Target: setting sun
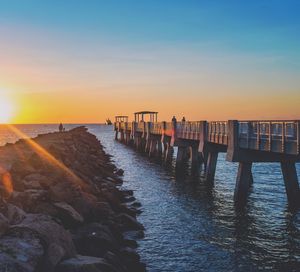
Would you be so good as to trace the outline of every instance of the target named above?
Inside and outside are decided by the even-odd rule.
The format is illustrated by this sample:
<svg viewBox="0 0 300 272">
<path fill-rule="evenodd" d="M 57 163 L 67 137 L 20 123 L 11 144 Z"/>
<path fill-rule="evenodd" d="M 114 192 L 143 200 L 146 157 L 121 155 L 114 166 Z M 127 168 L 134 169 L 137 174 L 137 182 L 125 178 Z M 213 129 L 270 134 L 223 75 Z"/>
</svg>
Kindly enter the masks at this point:
<svg viewBox="0 0 300 272">
<path fill-rule="evenodd" d="M 0 93 L 0 124 L 5 124 L 11 122 L 13 115 L 13 109 L 14 111 L 13 105 L 11 101 L 7 96 Z"/>
</svg>

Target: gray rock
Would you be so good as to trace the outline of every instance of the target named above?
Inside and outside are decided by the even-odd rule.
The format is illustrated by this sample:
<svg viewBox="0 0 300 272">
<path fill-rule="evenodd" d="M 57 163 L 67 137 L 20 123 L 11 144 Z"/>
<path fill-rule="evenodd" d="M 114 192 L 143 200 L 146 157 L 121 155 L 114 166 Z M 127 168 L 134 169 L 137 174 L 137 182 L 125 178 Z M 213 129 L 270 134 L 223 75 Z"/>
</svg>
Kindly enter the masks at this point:
<svg viewBox="0 0 300 272">
<path fill-rule="evenodd" d="M 53 205 L 57 208 L 58 212 L 57 216 L 63 223 L 63 225 L 69 228 L 72 227 L 74 227 L 81 224 L 84 220 L 82 216 L 71 206 L 68 204 L 64 202 L 58 202 Z"/>
<path fill-rule="evenodd" d="M 29 180 L 25 179 L 21 182 L 23 182 L 25 188 L 28 189 L 42 189 L 42 188 L 39 181 L 37 180 L 33 180 L 35 179 Z"/>
<path fill-rule="evenodd" d="M 121 227 L 124 231 L 131 230 L 144 230 L 144 229 L 143 225 L 139 223 L 136 219 L 129 215 L 124 213 L 122 213 L 118 215 L 117 214 L 116 218 Z"/>
<path fill-rule="evenodd" d="M 56 272 L 118 272 L 111 264 L 107 263 L 105 259 L 96 257 L 78 255 L 74 258 L 68 259 L 64 261 L 57 266 Z"/>
<path fill-rule="evenodd" d="M 22 209 L 17 206 L 16 206 L 12 204 L 8 203 L 6 209 L 6 214 L 5 214 L 9 221 L 9 224 L 12 225 L 18 224 L 25 218 L 26 214 Z"/>
<path fill-rule="evenodd" d="M 7 230 L 9 226 L 9 223 L 7 218 L 1 213 L 0 214 L 0 236 L 2 236 Z"/>
<path fill-rule="evenodd" d="M 52 220 L 50 216 L 39 214 L 27 214 L 24 220 L 18 225 L 12 227 L 10 232 L 25 232 L 29 230 L 34 231 L 43 242 L 45 250 L 45 259 L 43 271 L 51 271 L 55 265 L 63 259 L 73 257 L 75 254 L 75 249 L 70 233 L 64 229 L 61 225 Z"/>
<path fill-rule="evenodd" d="M 23 208 L 25 211 L 29 211 L 36 206 L 39 202 L 47 200 L 48 196 L 48 195 L 47 191 L 43 190 L 33 189 L 28 189 L 23 192 L 19 192 L 15 191 L 11 194 L 10 201 L 12 203 L 18 206 Z"/>
<path fill-rule="evenodd" d="M 116 240 L 108 227 L 103 225 L 99 223 L 92 223 L 79 228 L 73 235 L 73 240 L 78 252 L 83 255 L 87 255 L 97 257 L 102 257 L 109 251 L 113 252 L 118 251 L 119 246 Z"/>
<path fill-rule="evenodd" d="M 0 272 L 26 272 L 41 271 L 38 266 L 43 259 L 44 249 L 40 240 L 33 231 L 29 230 L 24 230 L 19 232 L 15 231 L 10 233 L 6 236 L 0 239 Z"/>
</svg>

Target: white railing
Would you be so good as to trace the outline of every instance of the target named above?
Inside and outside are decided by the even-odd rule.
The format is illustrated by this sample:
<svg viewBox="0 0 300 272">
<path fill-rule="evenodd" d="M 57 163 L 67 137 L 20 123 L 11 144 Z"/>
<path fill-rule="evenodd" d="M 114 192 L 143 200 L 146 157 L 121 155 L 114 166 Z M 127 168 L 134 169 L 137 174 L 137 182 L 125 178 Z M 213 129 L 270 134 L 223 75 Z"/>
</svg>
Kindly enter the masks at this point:
<svg viewBox="0 0 300 272">
<path fill-rule="evenodd" d="M 208 133 L 207 137 L 208 141 L 214 143 L 218 144 L 227 145 L 228 143 L 228 142 L 227 121 L 213 121 L 212 122 L 208 122 L 208 127 L 207 129 Z"/>
<path fill-rule="evenodd" d="M 243 148 L 253 149 L 257 150 L 275 152 L 291 154 L 299 154 L 299 141 L 300 137 L 299 132 L 299 121 L 243 121 L 239 123 L 239 146 Z"/>
</svg>

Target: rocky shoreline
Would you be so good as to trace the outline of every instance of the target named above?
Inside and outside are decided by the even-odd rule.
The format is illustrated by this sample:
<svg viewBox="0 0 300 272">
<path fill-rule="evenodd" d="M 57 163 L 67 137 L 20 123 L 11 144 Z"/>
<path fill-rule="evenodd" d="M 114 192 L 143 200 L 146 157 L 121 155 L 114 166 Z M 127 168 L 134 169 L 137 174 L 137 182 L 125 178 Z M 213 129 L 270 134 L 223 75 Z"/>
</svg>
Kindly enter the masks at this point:
<svg viewBox="0 0 300 272">
<path fill-rule="evenodd" d="M 95 136 L 87 132 L 87 128 L 79 127 L 66 132 L 58 132 L 41 135 L 31 140 L 20 140 L 14 144 L 8 144 L 0 149 L 0 172 L 1 176 L 0 193 L 0 272 L 49 272 L 109 272 L 146 271 L 145 267 L 135 250 L 137 246 L 136 239 L 143 237 L 143 226 L 136 220 L 136 216 L 140 211 L 140 203 L 135 200 L 132 191 L 122 190 L 122 170 L 116 168 Z"/>
</svg>

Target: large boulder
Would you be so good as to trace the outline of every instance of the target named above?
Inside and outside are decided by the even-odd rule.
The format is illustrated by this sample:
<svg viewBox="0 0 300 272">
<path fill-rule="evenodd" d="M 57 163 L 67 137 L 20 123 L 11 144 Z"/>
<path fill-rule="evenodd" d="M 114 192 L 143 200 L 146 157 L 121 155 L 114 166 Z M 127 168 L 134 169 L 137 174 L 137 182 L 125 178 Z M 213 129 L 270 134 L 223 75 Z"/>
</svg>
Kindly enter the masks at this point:
<svg viewBox="0 0 300 272">
<path fill-rule="evenodd" d="M 103 258 L 87 256 L 77 255 L 76 257 L 68 259 L 59 264 L 56 269 L 55 272 L 119 272 L 121 271 L 116 269 L 118 268 L 114 268 L 114 266 L 110 264 L 104 259 Z"/>
<path fill-rule="evenodd" d="M 83 255 L 87 255 L 97 257 L 102 257 L 109 251 L 114 252 L 118 251 L 119 246 L 116 240 L 108 227 L 98 223 L 92 223 L 79 228 L 73 235 L 73 240 L 75 245 L 78 252 Z"/>
<path fill-rule="evenodd" d="M 44 253 L 44 249 L 42 243 L 34 231 L 28 229 L 26 230 L 18 230 L 10 231 L 7 236 L 0 238 L 0 272 L 26 272 L 41 271 L 39 265 L 43 261 Z"/>
<path fill-rule="evenodd" d="M 127 214 L 123 213 L 122 213 L 118 215 L 117 214 L 116 219 L 120 226 L 123 231 L 134 230 L 144 230 L 144 229 L 143 225 L 138 222 L 135 218 Z"/>
<path fill-rule="evenodd" d="M 26 215 L 26 213 L 20 208 L 19 207 L 9 203 L 7 203 L 5 211 L 5 216 L 6 216 L 8 220 L 10 225 L 15 225 L 21 223 L 25 217 Z"/>
<path fill-rule="evenodd" d="M 50 187 L 49 196 L 50 194 L 50 199 L 55 202 L 64 202 L 69 203 L 73 202 L 75 198 L 80 197 L 81 193 L 80 192 L 80 187 L 75 185 L 70 182 L 60 182 Z"/>
<path fill-rule="evenodd" d="M 51 271 L 55 265 L 63 259 L 73 257 L 75 254 L 75 249 L 70 233 L 57 223 L 49 216 L 41 214 L 27 214 L 24 220 L 19 224 L 11 228 L 11 232 L 20 232 L 28 230 L 34 231 L 36 233 L 43 243 L 45 251 L 45 260 L 43 266 L 44 271 Z"/>
<path fill-rule="evenodd" d="M 42 189 L 42 185 L 40 184 L 48 184 L 49 182 L 49 178 L 40 174 L 41 173 L 33 173 L 24 177 L 24 178 L 22 181 L 26 189 Z"/>
<path fill-rule="evenodd" d="M 0 214 L 0 236 L 2 236 L 7 230 L 9 226 L 9 222 L 7 218 L 1 213 Z"/>
<path fill-rule="evenodd" d="M 75 197 L 70 204 L 71 204 L 74 209 L 81 214 L 86 222 L 92 222 L 101 220 L 102 216 L 101 215 L 101 208 L 102 207 L 98 206 L 98 201 L 97 197 L 92 194 L 84 192 L 81 192 L 79 196 Z"/>
<path fill-rule="evenodd" d="M 48 192 L 44 190 L 31 189 L 27 189 L 26 191 L 20 192 L 14 191 L 11 195 L 9 201 L 19 207 L 22 207 L 25 211 L 29 212 L 34 208 L 41 202 L 46 201 L 48 198 Z"/>
<path fill-rule="evenodd" d="M 57 215 L 56 215 L 62 222 L 64 226 L 68 228 L 75 227 L 83 223 L 84 219 L 83 218 L 73 207 L 68 204 L 64 202 L 58 202 L 54 203 L 54 205 L 57 210 Z"/>
</svg>

